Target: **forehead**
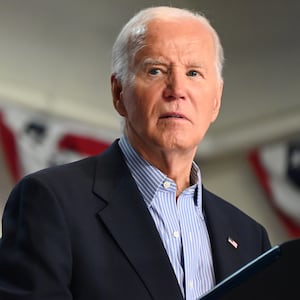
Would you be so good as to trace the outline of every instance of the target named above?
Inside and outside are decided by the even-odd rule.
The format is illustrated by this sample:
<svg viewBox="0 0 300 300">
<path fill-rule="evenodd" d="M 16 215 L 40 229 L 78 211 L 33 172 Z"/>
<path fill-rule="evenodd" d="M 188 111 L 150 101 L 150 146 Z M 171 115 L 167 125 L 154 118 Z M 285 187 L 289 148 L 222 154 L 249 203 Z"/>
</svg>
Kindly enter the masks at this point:
<svg viewBox="0 0 300 300">
<path fill-rule="evenodd" d="M 161 19 L 153 20 L 148 23 L 143 47 L 138 52 L 135 59 L 139 60 L 147 56 L 159 56 L 170 57 L 173 55 L 179 55 L 181 58 L 190 56 L 209 57 L 215 55 L 215 47 L 212 33 L 209 27 L 198 20 L 183 18 L 176 19 Z"/>
</svg>

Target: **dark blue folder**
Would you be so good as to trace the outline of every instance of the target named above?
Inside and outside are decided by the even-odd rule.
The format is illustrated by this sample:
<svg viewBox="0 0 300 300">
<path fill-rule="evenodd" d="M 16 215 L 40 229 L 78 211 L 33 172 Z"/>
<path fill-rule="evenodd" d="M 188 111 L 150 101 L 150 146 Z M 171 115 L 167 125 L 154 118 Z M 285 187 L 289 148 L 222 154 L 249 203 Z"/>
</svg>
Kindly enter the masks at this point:
<svg viewBox="0 0 300 300">
<path fill-rule="evenodd" d="M 237 299 L 242 300 L 266 300 L 270 299 L 275 300 L 296 299 L 300 299 L 300 239 L 295 239 L 274 247 L 246 265 L 242 268 L 221 282 L 205 295 L 199 299 L 204 300 L 233 300 Z"/>
</svg>

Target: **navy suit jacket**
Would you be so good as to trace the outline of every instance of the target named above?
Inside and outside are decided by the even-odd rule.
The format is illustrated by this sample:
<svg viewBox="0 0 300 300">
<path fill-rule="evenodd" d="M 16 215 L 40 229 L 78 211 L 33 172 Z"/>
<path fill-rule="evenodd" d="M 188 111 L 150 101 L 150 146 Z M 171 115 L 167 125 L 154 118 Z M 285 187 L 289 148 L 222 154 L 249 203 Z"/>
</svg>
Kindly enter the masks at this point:
<svg viewBox="0 0 300 300">
<path fill-rule="evenodd" d="M 112 146 L 102 154 L 73 163 L 40 171 L 21 180 L 12 191 L 5 208 L 3 216 L 3 234 L 0 244 L 0 300 L 88 300 L 92 299 L 169 300 L 179 300 L 183 298 L 170 262 L 151 216 L 134 181 L 124 160 L 119 145 L 115 141 Z M 233 206 L 203 188 L 203 207 L 211 243 L 216 282 L 220 281 L 268 249 L 270 245 L 266 231 L 262 226 Z M 236 249 L 228 241 L 229 236 L 239 244 Z"/>
</svg>

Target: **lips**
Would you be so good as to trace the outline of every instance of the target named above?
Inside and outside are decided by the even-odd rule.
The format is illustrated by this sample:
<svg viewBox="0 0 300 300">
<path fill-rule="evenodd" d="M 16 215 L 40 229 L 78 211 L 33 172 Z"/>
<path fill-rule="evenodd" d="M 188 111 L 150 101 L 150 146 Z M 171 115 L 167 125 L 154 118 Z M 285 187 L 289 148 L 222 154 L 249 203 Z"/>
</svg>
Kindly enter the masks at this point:
<svg viewBox="0 0 300 300">
<path fill-rule="evenodd" d="M 160 116 L 161 119 L 173 118 L 182 119 L 187 119 L 186 116 L 180 113 L 174 112 L 167 112 L 169 113 L 165 113 Z"/>
</svg>

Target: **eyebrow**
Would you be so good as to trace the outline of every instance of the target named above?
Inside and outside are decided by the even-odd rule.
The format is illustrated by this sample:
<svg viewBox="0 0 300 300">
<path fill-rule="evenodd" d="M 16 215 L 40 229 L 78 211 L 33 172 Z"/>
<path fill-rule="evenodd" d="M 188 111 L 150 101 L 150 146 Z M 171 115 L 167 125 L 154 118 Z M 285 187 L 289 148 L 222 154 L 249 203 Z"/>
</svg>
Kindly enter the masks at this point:
<svg viewBox="0 0 300 300">
<path fill-rule="evenodd" d="M 142 65 L 167 65 L 167 62 L 158 58 L 149 58 L 151 57 L 147 58 L 142 61 Z"/>
<path fill-rule="evenodd" d="M 143 67 L 151 65 L 157 65 L 168 66 L 168 62 L 167 61 L 163 59 L 157 58 L 147 57 L 149 58 L 145 58 L 141 63 L 141 64 Z M 202 69 L 206 70 L 207 68 L 204 63 L 198 62 L 193 62 L 185 64 L 187 65 L 185 66 L 190 69 Z"/>
</svg>

